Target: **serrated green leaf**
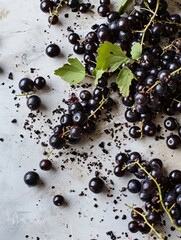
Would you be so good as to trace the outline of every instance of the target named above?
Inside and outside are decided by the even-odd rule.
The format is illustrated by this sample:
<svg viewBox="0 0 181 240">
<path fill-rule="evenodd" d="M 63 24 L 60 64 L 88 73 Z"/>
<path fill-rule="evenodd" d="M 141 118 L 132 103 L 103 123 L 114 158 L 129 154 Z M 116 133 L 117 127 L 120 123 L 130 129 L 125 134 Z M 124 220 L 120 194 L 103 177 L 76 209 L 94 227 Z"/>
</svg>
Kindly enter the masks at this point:
<svg viewBox="0 0 181 240">
<path fill-rule="evenodd" d="M 121 93 L 123 97 L 127 97 L 129 94 L 130 88 L 132 81 L 135 77 L 131 70 L 127 67 L 123 67 L 119 73 L 116 79 L 116 82 Z"/>
<path fill-rule="evenodd" d="M 54 74 L 61 77 L 63 80 L 71 84 L 79 84 L 85 77 L 86 73 L 85 68 L 77 58 L 69 58 L 68 61 L 68 63 L 64 64 L 62 67 L 55 70 Z"/>
<path fill-rule="evenodd" d="M 122 0 L 122 2 L 118 10 L 119 13 L 122 14 L 126 11 L 125 10 L 130 3 L 132 3 L 132 0 Z"/>
<path fill-rule="evenodd" d="M 100 71 L 98 70 L 102 70 L 105 72 L 113 72 L 119 68 L 122 63 L 127 63 L 130 59 L 126 56 L 126 52 L 125 52 L 116 44 L 110 43 L 112 42 L 105 41 L 104 43 L 100 44 L 100 46 L 97 51 L 98 55 L 96 59 L 96 66 L 95 71 L 96 75 L 96 79 L 97 81 L 99 74 L 100 76 Z"/>
<path fill-rule="evenodd" d="M 140 43 L 138 42 L 137 42 L 132 46 L 131 51 L 131 55 L 133 60 L 136 60 L 140 58 L 142 53 L 142 47 Z"/>
</svg>

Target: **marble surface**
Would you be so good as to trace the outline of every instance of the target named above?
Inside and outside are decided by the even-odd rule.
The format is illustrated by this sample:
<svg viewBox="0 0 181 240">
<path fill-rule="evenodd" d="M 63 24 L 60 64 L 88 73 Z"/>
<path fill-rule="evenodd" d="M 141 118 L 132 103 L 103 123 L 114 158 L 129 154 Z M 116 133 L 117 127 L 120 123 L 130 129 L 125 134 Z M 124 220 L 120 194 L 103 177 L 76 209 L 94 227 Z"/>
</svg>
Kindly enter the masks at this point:
<svg viewBox="0 0 181 240">
<path fill-rule="evenodd" d="M 43 151 L 50 151 L 50 147 L 43 147 L 42 142 L 48 143 L 48 138 L 52 133 L 51 128 L 59 122 L 60 114 L 52 112 L 59 106 L 66 108 L 62 100 L 68 98 L 71 91 L 80 92 L 81 88 L 74 90 L 70 89 L 69 85 L 53 74 L 54 70 L 66 62 L 68 56 L 73 53 L 72 48 L 67 39 L 68 32 L 66 27 L 70 27 L 83 36 L 89 31 L 92 24 L 103 21 L 96 13 L 78 15 L 65 8 L 60 11 L 60 24 L 49 28 L 47 21 L 48 15 L 41 12 L 39 8 L 39 1 L 34 0 L 30 1 L 21 0 L 17 1 L 11 0 L 0 0 L 0 66 L 2 70 L 0 74 L 0 168 L 0 240 L 21 240 L 25 239 L 42 240 L 111 240 L 108 232 L 112 231 L 118 239 L 145 239 L 149 237 L 136 234 L 126 235 L 130 210 L 125 207 L 125 203 L 132 205 L 133 203 L 142 206 L 137 196 L 122 191 L 130 178 L 129 176 L 120 179 L 114 176 L 112 172 L 114 165 L 114 157 L 120 151 L 130 150 L 142 153 L 144 159 L 148 160 L 155 156 L 162 159 L 167 170 L 181 168 L 180 155 L 180 150 L 170 150 L 165 145 L 165 140 L 156 141 L 147 137 L 140 141 L 131 140 L 124 135 L 128 135 L 128 130 L 125 126 L 124 113 L 125 108 L 118 103 L 122 102 L 117 95 L 113 96 L 118 105 L 113 111 L 110 121 L 100 121 L 98 128 L 93 136 L 85 138 L 81 143 L 68 149 L 64 149 L 58 158 L 58 151 L 54 151 L 50 158 L 53 162 L 54 169 L 48 172 L 44 172 L 39 169 L 39 162 L 44 158 Z M 41 75 L 47 79 L 47 88 L 39 92 L 43 105 L 40 110 L 33 119 L 28 116 L 30 112 L 26 105 L 26 97 L 16 95 L 20 94 L 18 87 L 19 80 L 24 77 L 34 78 Z M 101 176 L 106 177 L 106 183 L 107 189 L 102 194 L 96 195 L 88 190 L 88 183 L 98 169 Z M 23 181 L 23 177 L 26 172 L 35 169 L 39 173 L 42 184 L 36 187 L 27 187 Z M 51 59 L 45 55 L 45 48 L 51 42 L 55 42 L 61 47 L 61 57 Z M 55 194 L 62 194 L 66 200 L 66 205 L 62 207 L 53 206 L 52 199 Z M 104 133 L 105 129 L 114 130 L 114 123 L 121 123 L 121 127 L 113 135 Z M 99 146 L 103 140 L 108 154 L 105 154 Z M 171 232 L 172 240 L 178 239 L 178 233 Z M 160 135 L 165 136 L 169 135 L 162 129 Z M 13 80 L 8 78 L 10 72 L 13 72 Z M 170 232 L 169 223 L 164 231 Z M 78 152 L 78 156 L 74 156 L 74 149 Z M 97 0 L 90 1 L 97 6 Z M 65 13 L 69 13 L 69 18 L 65 18 Z M 17 123 L 12 123 L 12 119 L 17 119 Z M 163 124 L 162 118 L 157 122 Z M 125 214 L 128 218 L 123 220 Z M 35 133 L 39 130 L 40 134 Z M 72 157 L 76 160 L 71 161 Z M 113 2 L 118 5 L 117 1 Z"/>
</svg>

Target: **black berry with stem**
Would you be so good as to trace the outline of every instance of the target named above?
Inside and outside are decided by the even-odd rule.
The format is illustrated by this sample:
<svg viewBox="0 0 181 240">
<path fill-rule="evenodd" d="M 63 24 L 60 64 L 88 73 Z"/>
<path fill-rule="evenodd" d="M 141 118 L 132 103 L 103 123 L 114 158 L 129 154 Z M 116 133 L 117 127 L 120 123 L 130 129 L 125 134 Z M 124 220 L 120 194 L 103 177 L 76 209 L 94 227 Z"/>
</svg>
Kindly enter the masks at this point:
<svg viewBox="0 0 181 240">
<path fill-rule="evenodd" d="M 48 18 L 48 22 L 52 25 L 56 25 L 58 23 L 59 19 L 57 15 L 50 15 Z"/>
<path fill-rule="evenodd" d="M 27 105 L 30 110 L 36 110 L 40 107 L 41 103 L 41 101 L 39 97 L 35 95 L 30 95 L 32 96 L 28 97 L 27 101 Z"/>
<path fill-rule="evenodd" d="M 36 186 L 38 183 L 40 178 L 39 177 L 38 173 L 37 173 L 33 171 L 31 171 L 27 172 L 24 176 L 24 182 L 29 186 Z"/>
<path fill-rule="evenodd" d="M 76 33 L 71 33 L 70 35 L 69 33 L 68 40 L 71 44 L 75 44 L 78 43 L 79 39 L 80 41 L 80 36 Z"/>
<path fill-rule="evenodd" d="M 94 178 L 92 178 L 89 183 L 89 188 L 92 192 L 97 194 L 102 192 L 105 184 L 104 185 L 104 181 L 100 178 L 96 177 Z"/>
<path fill-rule="evenodd" d="M 141 136 L 141 131 L 140 127 L 136 126 L 132 126 L 129 130 L 129 133 L 130 137 L 134 138 L 137 139 L 135 138 L 140 138 Z"/>
<path fill-rule="evenodd" d="M 63 196 L 61 195 L 56 195 L 53 197 L 53 201 L 54 205 L 58 206 L 62 206 L 63 205 L 65 201 Z"/>
<path fill-rule="evenodd" d="M 85 49 L 83 44 L 77 43 L 76 43 L 73 48 L 74 52 L 77 54 L 81 54 L 85 53 Z"/>
<path fill-rule="evenodd" d="M 55 135 L 59 135 L 63 134 L 63 126 L 59 124 L 60 125 L 56 125 L 53 129 L 53 131 Z"/>
<path fill-rule="evenodd" d="M 154 225 L 162 223 L 161 222 L 161 217 L 159 213 L 155 211 L 151 211 L 150 213 L 149 211 L 146 217 L 146 218 L 149 223 Z"/>
<path fill-rule="evenodd" d="M 75 139 L 80 139 L 83 133 L 82 127 L 81 127 L 77 125 L 74 125 L 70 128 L 69 137 Z"/>
<path fill-rule="evenodd" d="M 49 144 L 54 148 L 56 149 L 60 149 L 64 147 L 65 143 L 65 139 L 59 136 L 54 134 L 54 135 L 51 136 L 49 140 Z"/>
<path fill-rule="evenodd" d="M 52 167 L 52 162 L 51 161 L 47 159 L 44 159 L 40 161 L 39 166 L 41 170 L 47 171 L 51 169 Z"/>
<path fill-rule="evenodd" d="M 157 130 L 156 125 L 152 122 L 147 122 L 143 124 L 143 133 L 148 136 L 154 136 Z"/>
<path fill-rule="evenodd" d="M 125 172 L 125 169 L 123 169 L 123 165 L 119 164 L 120 165 L 115 166 L 114 170 L 114 174 L 115 176 L 120 177 L 124 176 Z"/>
<path fill-rule="evenodd" d="M 58 45 L 56 44 L 51 44 L 49 45 L 48 45 L 46 49 L 46 53 L 49 57 L 53 58 L 58 56 L 60 53 L 60 49 Z"/>
<path fill-rule="evenodd" d="M 44 88 L 46 85 L 46 81 L 43 77 L 39 76 L 35 78 L 34 81 L 34 85 L 36 88 L 36 89 L 40 90 Z"/>
<path fill-rule="evenodd" d="M 128 108 L 125 113 L 125 119 L 129 122 L 135 122 L 139 120 L 140 116 L 138 112 L 136 111 L 134 111 L 130 108 Z"/>
<path fill-rule="evenodd" d="M 115 158 L 115 162 L 119 165 L 125 164 L 128 160 L 128 158 L 127 154 L 126 154 L 122 152 L 121 152 L 117 154 Z"/>
<path fill-rule="evenodd" d="M 134 207 L 136 208 L 132 209 L 131 214 L 131 218 L 136 221 L 140 221 L 139 222 L 144 220 L 142 216 L 139 214 L 143 214 L 143 209 L 142 209 L 138 207 Z"/>
<path fill-rule="evenodd" d="M 46 12 L 44 13 L 49 13 L 49 11 L 53 9 L 53 2 L 49 0 L 43 0 L 45 1 L 41 1 L 40 6 L 41 11 Z"/>
<path fill-rule="evenodd" d="M 28 92 L 32 91 L 34 87 L 34 83 L 31 79 L 27 78 L 24 78 L 20 80 L 19 85 L 19 89 L 24 92 Z"/>
</svg>

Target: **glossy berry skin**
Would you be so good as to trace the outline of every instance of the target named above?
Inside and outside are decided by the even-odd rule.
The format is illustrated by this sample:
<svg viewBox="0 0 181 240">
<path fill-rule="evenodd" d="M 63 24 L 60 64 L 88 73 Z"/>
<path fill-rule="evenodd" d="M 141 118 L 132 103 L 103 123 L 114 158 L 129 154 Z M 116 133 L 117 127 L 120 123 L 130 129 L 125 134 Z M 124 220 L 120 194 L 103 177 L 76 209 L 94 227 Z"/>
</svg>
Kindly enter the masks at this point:
<svg viewBox="0 0 181 240">
<path fill-rule="evenodd" d="M 47 159 L 44 159 L 40 161 L 39 166 L 41 170 L 47 171 L 51 169 L 52 167 L 52 162 L 51 161 Z"/>
<path fill-rule="evenodd" d="M 82 90 L 79 95 L 80 99 L 83 101 L 88 101 L 91 97 L 91 93 L 87 90 Z"/>
<path fill-rule="evenodd" d="M 72 115 L 70 114 L 63 114 L 60 119 L 60 123 L 64 126 L 71 126 L 73 124 Z"/>
<path fill-rule="evenodd" d="M 77 125 L 73 125 L 75 126 L 72 126 L 70 130 L 69 137 L 75 139 L 80 139 L 83 133 L 83 131 L 81 127 Z"/>
<path fill-rule="evenodd" d="M 129 133 L 130 137 L 134 138 L 134 139 L 142 137 L 141 136 L 141 131 L 140 127 L 136 126 L 132 126 L 129 130 Z"/>
<path fill-rule="evenodd" d="M 143 133 L 148 136 L 154 136 L 157 130 L 156 125 L 152 122 L 148 122 L 144 124 L 143 127 Z"/>
<path fill-rule="evenodd" d="M 60 49 L 58 45 L 54 44 L 51 44 L 47 46 L 46 50 L 46 54 L 50 57 L 52 58 L 57 57 L 60 53 Z"/>
<path fill-rule="evenodd" d="M 34 86 L 34 84 L 32 80 L 28 78 L 24 78 L 20 80 L 19 85 L 19 89 L 23 92 L 29 92 L 33 90 Z"/>
<path fill-rule="evenodd" d="M 97 10 L 98 14 L 103 17 L 106 17 L 110 11 L 109 7 L 106 5 L 101 4 L 101 6 L 100 4 Z"/>
<path fill-rule="evenodd" d="M 143 209 L 139 208 L 140 207 L 135 207 L 131 212 L 131 218 L 136 221 L 143 221 L 144 220 L 142 216 L 137 213 L 138 212 L 142 214 L 143 213 Z"/>
<path fill-rule="evenodd" d="M 74 124 L 81 125 L 84 123 L 85 123 L 85 122 L 87 119 L 87 114 L 83 112 L 76 112 L 73 116 L 72 118 L 74 123 Z"/>
<path fill-rule="evenodd" d="M 179 170 L 174 170 L 170 172 L 169 177 L 170 181 L 174 184 L 177 184 L 181 183 L 181 171 Z"/>
<path fill-rule="evenodd" d="M 40 6 L 41 11 L 46 12 L 44 13 L 48 13 L 50 8 L 52 11 L 53 6 L 53 2 L 49 0 L 43 0 L 45 1 L 41 1 Z"/>
<path fill-rule="evenodd" d="M 121 165 L 127 162 L 128 161 L 128 157 L 127 154 L 121 152 L 117 154 L 115 158 L 115 162 L 119 165 Z"/>
<path fill-rule="evenodd" d="M 120 165 L 115 166 L 114 170 L 114 174 L 118 177 L 120 177 L 124 176 L 125 172 L 125 170 L 123 170 L 123 166 L 119 164 Z"/>
<path fill-rule="evenodd" d="M 28 97 L 27 101 L 27 105 L 30 110 L 36 110 L 40 107 L 41 103 L 41 101 L 39 97 L 35 95 L 30 95 L 32 96 Z"/>
<path fill-rule="evenodd" d="M 49 140 L 49 143 L 52 147 L 56 149 L 60 149 L 64 147 L 63 146 L 65 145 L 65 139 L 62 138 L 57 135 L 52 135 Z"/>
<path fill-rule="evenodd" d="M 83 107 L 80 102 L 73 102 L 75 103 L 71 103 L 68 108 L 69 112 L 69 113 L 73 115 L 75 113 L 79 111 L 83 111 Z"/>
<path fill-rule="evenodd" d="M 46 85 L 46 81 L 43 77 L 39 76 L 35 78 L 34 81 L 34 85 L 36 88 L 36 89 L 40 90 L 44 88 Z"/>
<path fill-rule="evenodd" d="M 71 44 L 75 44 L 78 43 L 78 42 L 80 39 L 79 35 L 76 33 L 71 33 L 70 35 L 69 33 L 68 39 Z"/>
<path fill-rule="evenodd" d="M 92 178 L 89 183 L 89 188 L 92 192 L 97 194 L 102 192 L 105 184 L 104 185 L 104 181 L 100 178 L 96 177 L 94 178 Z"/>
<path fill-rule="evenodd" d="M 133 179 L 129 181 L 127 186 L 128 190 L 132 193 L 139 193 L 141 189 L 141 185 L 140 181 L 136 179 Z"/>
<path fill-rule="evenodd" d="M 167 117 L 169 118 L 166 118 L 164 122 L 164 126 L 166 129 L 171 131 L 176 129 L 178 127 L 178 123 L 176 119 L 172 117 Z"/>
<path fill-rule="evenodd" d="M 64 202 L 65 201 L 63 196 L 61 195 L 56 195 L 53 197 L 53 201 L 54 205 L 58 206 L 62 206 Z"/>
<path fill-rule="evenodd" d="M 131 221 L 130 223 L 129 221 L 128 227 L 129 231 L 133 233 L 135 233 L 139 231 L 139 225 L 137 221 Z"/>
<path fill-rule="evenodd" d="M 169 136 L 168 135 L 166 142 L 167 146 L 171 149 L 176 149 L 180 146 L 181 142 L 181 140 L 179 136 L 174 134 L 173 134 Z"/>
<path fill-rule="evenodd" d="M 27 172 L 24 176 L 24 182 L 29 186 L 36 186 L 38 184 L 39 180 L 39 176 L 36 172 L 32 171 Z"/>
<path fill-rule="evenodd" d="M 77 0 L 68 0 L 67 3 L 68 6 L 72 9 L 74 9 L 78 7 L 79 5 L 79 1 Z"/>
<path fill-rule="evenodd" d="M 63 134 L 63 126 L 61 125 L 56 125 L 53 129 L 53 131 L 55 135 L 59 135 Z"/>
<path fill-rule="evenodd" d="M 83 124 L 82 128 L 84 133 L 88 134 L 92 134 L 96 128 L 96 125 L 93 121 L 89 120 L 88 121 L 87 120 L 85 124 Z"/>
<path fill-rule="evenodd" d="M 148 212 L 148 215 L 146 216 L 147 220 L 150 224 L 154 224 L 155 225 L 160 223 L 161 221 L 161 217 L 159 213 L 155 211 L 151 212 Z"/>
<path fill-rule="evenodd" d="M 56 25 L 58 23 L 59 19 L 57 15 L 53 15 L 55 16 L 49 16 L 48 18 L 48 22 L 52 25 Z"/>
</svg>

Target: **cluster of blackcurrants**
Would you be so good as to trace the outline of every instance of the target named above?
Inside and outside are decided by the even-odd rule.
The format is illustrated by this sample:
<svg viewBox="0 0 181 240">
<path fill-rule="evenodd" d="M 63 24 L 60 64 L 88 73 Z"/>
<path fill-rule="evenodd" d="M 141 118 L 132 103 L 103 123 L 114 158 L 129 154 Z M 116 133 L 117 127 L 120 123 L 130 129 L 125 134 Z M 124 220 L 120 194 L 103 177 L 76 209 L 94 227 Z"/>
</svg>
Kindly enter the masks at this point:
<svg viewBox="0 0 181 240">
<path fill-rule="evenodd" d="M 41 11 L 45 12 L 50 14 L 48 18 L 48 22 L 52 25 L 53 25 L 57 24 L 59 20 L 58 15 L 59 8 L 66 4 L 67 6 L 71 8 L 72 12 L 76 12 L 78 11 L 82 13 L 86 13 L 91 7 L 91 4 L 89 3 L 83 3 L 78 0 L 40 0 L 40 7 Z"/>
<path fill-rule="evenodd" d="M 63 114 L 60 119 L 60 124 L 54 127 L 53 131 L 53 135 L 50 137 L 49 142 L 52 147 L 56 149 L 60 149 L 64 146 L 66 142 L 71 144 L 75 144 L 80 141 L 83 134 L 91 134 L 95 130 L 96 126 L 96 122 L 100 116 L 102 109 L 110 110 L 114 104 L 113 98 L 109 97 L 110 88 L 107 87 L 107 80 L 104 76 L 98 80 L 98 86 L 94 89 L 92 94 L 87 90 L 82 90 L 79 95 L 79 98 L 74 98 L 68 102 L 68 113 Z"/>
<path fill-rule="evenodd" d="M 26 93 L 27 95 L 27 105 L 30 110 L 36 110 L 40 107 L 41 103 L 41 100 L 37 95 L 33 94 L 34 95 L 30 94 L 34 91 L 34 87 L 36 90 L 40 90 L 43 89 L 46 85 L 46 81 L 43 77 L 39 76 L 35 78 L 34 81 L 29 78 L 24 78 L 19 81 L 19 88 L 26 97 Z"/>
<path fill-rule="evenodd" d="M 133 174 L 136 178 L 129 181 L 127 185 L 127 189 L 132 193 L 138 193 L 141 200 L 145 203 L 144 206 L 145 212 L 143 212 L 143 209 L 137 208 L 133 209 L 131 215 L 133 220 L 129 224 L 129 230 L 134 233 L 138 231 L 144 234 L 150 232 L 150 227 L 145 221 L 143 215 L 145 216 L 148 223 L 153 226 L 157 225 L 161 223 L 161 218 L 164 211 L 161 204 L 160 200 L 159 191 L 156 184 L 153 179 L 155 179 L 160 186 L 163 203 L 176 225 L 179 227 L 181 226 L 181 170 L 174 170 L 170 172 L 167 176 L 164 174 L 163 163 L 160 159 L 156 158 L 149 161 L 143 160 L 141 156 L 138 152 L 132 152 L 128 155 L 125 153 L 121 152 L 116 155 L 115 160 L 117 164 L 114 169 L 114 173 L 117 177 L 121 177 L 128 173 Z M 137 162 L 140 164 L 138 166 Z"/>
<path fill-rule="evenodd" d="M 173 115 L 177 112 L 181 112 L 180 94 L 181 90 L 181 76 L 180 72 L 181 64 L 181 41 L 176 41 L 177 35 L 181 21 L 181 17 L 177 14 L 170 14 L 167 10 L 167 2 L 163 0 L 159 3 L 158 11 L 153 23 L 150 25 L 144 34 L 145 27 L 149 22 L 153 15 L 152 11 L 146 10 L 148 6 L 143 3 L 138 7 L 134 9 L 131 14 L 122 16 L 117 12 L 109 10 L 110 0 L 100 1 L 100 6 L 98 9 L 99 14 L 102 15 L 100 9 L 104 9 L 102 16 L 107 17 L 107 23 L 92 26 L 93 31 L 91 31 L 81 40 L 79 35 L 74 32 L 69 35 L 68 39 L 70 43 L 74 45 L 73 49 L 76 54 L 84 54 L 84 60 L 87 73 L 91 75 L 96 66 L 97 50 L 101 42 L 108 41 L 118 44 L 122 49 L 126 51 L 128 56 L 130 56 L 131 47 L 137 42 L 141 42 L 142 38 L 144 39 L 144 49 L 140 61 L 127 64 L 134 74 L 137 80 L 133 80 L 128 97 L 122 97 L 123 104 L 128 107 L 125 113 L 126 120 L 133 123 L 137 121 L 142 122 L 142 126 L 132 126 L 129 131 L 131 138 L 141 138 L 143 135 L 152 136 L 157 132 L 157 128 L 153 120 L 157 113 L 163 112 L 169 115 Z M 175 45 L 165 50 L 161 45 L 164 38 Z M 158 0 L 147 0 L 150 9 L 154 11 Z"/>
</svg>

